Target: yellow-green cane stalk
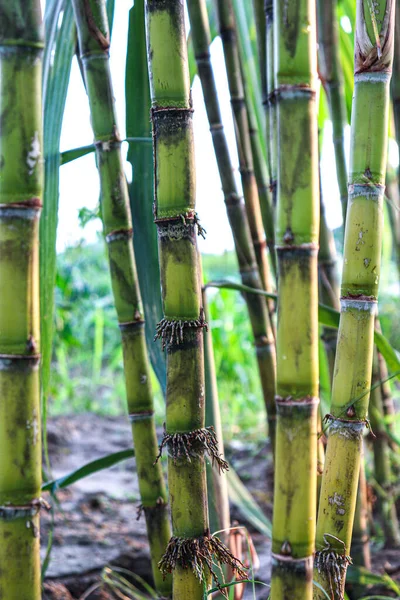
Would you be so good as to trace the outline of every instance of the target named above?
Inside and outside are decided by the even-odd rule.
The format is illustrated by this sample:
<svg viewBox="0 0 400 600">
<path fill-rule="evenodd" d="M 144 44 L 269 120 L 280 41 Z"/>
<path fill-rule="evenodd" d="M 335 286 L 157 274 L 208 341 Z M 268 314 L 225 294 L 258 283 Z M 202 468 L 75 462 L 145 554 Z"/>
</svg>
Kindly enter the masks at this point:
<svg viewBox="0 0 400 600">
<path fill-rule="evenodd" d="M 328 99 L 329 110 L 333 128 L 333 139 L 335 155 L 337 178 L 342 208 L 343 222 L 343 228 L 346 222 L 347 200 L 347 170 L 344 146 L 344 127 L 347 123 L 344 93 L 343 75 L 340 60 L 339 33 L 339 21 L 337 13 L 337 0 L 317 0 L 318 28 L 318 42 L 319 74 Z"/>
<path fill-rule="evenodd" d="M 316 104 L 316 24 L 315 7 L 307 0 L 289 0 L 285 3 L 275 0 L 274 7 L 275 68 L 273 93 L 277 109 L 279 154 L 278 159 L 276 244 L 279 282 L 277 344 L 277 399 L 276 474 L 274 500 L 272 554 L 272 580 L 271 599 L 276 600 L 303 600 L 312 598 L 312 568 L 314 547 L 317 483 L 317 416 L 319 400 L 318 361 L 318 321 L 317 317 L 318 289 L 317 257 L 319 228 L 318 138 Z"/>
<path fill-rule="evenodd" d="M 329 227 L 326 219 L 325 208 L 323 203 L 321 193 L 320 214 L 319 248 L 318 257 L 319 293 L 320 301 L 325 305 L 330 306 L 336 310 L 340 310 L 340 296 L 339 283 L 337 269 L 337 259 L 335 243 L 333 233 Z M 333 378 L 337 339 L 337 330 L 326 327 L 323 330 L 323 339 L 326 351 L 329 367 L 331 382 Z"/>
<path fill-rule="evenodd" d="M 43 36 L 40 0 L 0 0 L 0 7 L 0 211 L 0 496 L 0 597 L 10 600 L 41 600 L 39 512 L 43 502 L 40 497 L 41 489 L 41 439 L 39 373 L 40 351 L 39 276 L 39 222 L 43 189 L 42 103 L 41 91 Z"/>
<path fill-rule="evenodd" d="M 216 0 L 216 6 L 220 36 L 222 40 L 232 109 L 234 122 L 240 172 L 248 220 L 257 262 L 265 291 L 272 291 L 271 276 L 269 266 L 266 240 L 262 220 L 257 184 L 254 171 L 249 124 L 246 107 L 244 86 L 242 78 L 239 51 L 232 0 Z"/>
<path fill-rule="evenodd" d="M 167 354 L 166 429 L 160 449 L 168 448 L 168 474 L 173 534 L 159 567 L 165 573 L 173 572 L 173 600 L 203 600 L 204 589 L 209 585 L 210 573 L 214 570 L 212 560 L 240 565 L 218 539 L 210 535 L 208 517 L 205 452 L 224 470 L 227 464 L 220 457 L 214 430 L 205 427 L 205 401 L 203 343 L 203 330 L 206 326 L 201 298 L 200 280 L 201 276 L 196 237 L 201 231 L 195 210 L 195 179 L 192 108 L 184 20 L 184 0 L 146 0 L 146 29 L 152 106 L 151 115 L 153 131 L 155 174 L 155 193 L 154 214 L 158 232 L 161 281 L 164 316 L 157 329 L 157 337 L 161 338 Z"/>
<path fill-rule="evenodd" d="M 400 540 L 399 525 L 396 508 L 393 486 L 393 477 L 391 465 L 390 448 L 384 422 L 385 417 L 383 407 L 382 387 L 380 385 L 371 390 L 370 405 L 370 411 L 371 428 L 374 434 L 373 443 L 374 473 L 375 479 L 382 493 L 378 495 L 377 503 L 378 505 L 378 511 L 382 524 L 385 542 L 385 546 L 391 548 L 400 546 Z M 378 352 L 376 348 L 374 350 L 372 376 L 372 384 L 377 384 L 380 380 L 381 376 Z"/>
<path fill-rule="evenodd" d="M 395 36 L 394 48 L 393 75 L 391 83 L 391 88 L 396 139 L 400 147 L 400 0 L 396 0 Z M 392 195 L 388 193 L 391 203 L 389 203 L 389 213 L 391 218 L 391 222 L 393 235 L 393 242 L 395 246 L 395 255 L 399 278 L 400 280 L 400 217 L 399 213 L 400 209 L 399 200 L 399 184 L 400 180 L 397 173 L 397 202 L 394 202 Z"/>
<path fill-rule="evenodd" d="M 163 596 L 170 596 L 172 591 L 172 579 L 163 577 L 158 568 L 158 564 L 165 550 L 171 535 L 168 516 L 166 491 L 160 464 L 154 465 L 157 455 L 157 442 L 154 418 L 153 400 L 144 329 L 144 316 L 133 249 L 132 230 L 127 184 L 124 173 L 120 147 L 121 143 L 116 118 L 115 105 L 109 66 L 109 33 L 105 1 L 87 0 L 73 0 L 73 4 L 78 34 L 80 55 L 90 107 L 101 188 L 101 209 L 104 235 L 107 244 L 113 294 L 122 340 L 128 409 L 134 442 L 142 510 L 145 515 L 156 590 Z"/>
<path fill-rule="evenodd" d="M 270 187 L 272 195 L 273 208 L 276 208 L 277 180 L 277 158 L 278 154 L 277 141 L 277 111 L 274 92 L 275 88 L 274 75 L 275 67 L 274 63 L 275 59 L 274 40 L 274 9 L 273 0 L 265 0 L 266 32 L 266 97 L 264 104 L 266 115 L 267 130 L 266 134 L 269 151 L 268 155 L 269 159 Z"/>
<path fill-rule="evenodd" d="M 200 78 L 221 181 L 228 218 L 232 231 L 242 284 L 262 290 L 262 284 L 257 264 L 245 207 L 242 198 L 239 196 L 235 180 L 226 137 L 224 132 L 214 76 L 210 58 L 209 47 L 211 42 L 210 29 L 205 0 L 187 0 L 192 37 L 198 72 Z M 268 425 L 272 448 L 274 449 L 276 412 L 275 407 L 275 385 L 276 353 L 274 339 L 265 299 L 253 294 L 246 294 L 245 298 L 253 334 L 265 405 L 267 411 Z"/>
<path fill-rule="evenodd" d="M 357 0 L 357 15 L 355 41 L 355 89 L 352 112 L 351 153 L 349 179 L 349 194 L 345 234 L 344 261 L 341 288 L 341 313 L 333 384 L 329 434 L 317 525 L 316 550 L 314 577 L 335 600 L 343 597 L 346 572 L 349 558 L 360 465 L 362 436 L 367 417 L 372 364 L 374 324 L 380 272 L 384 187 L 385 182 L 390 78 L 393 53 L 394 11 L 395 5 L 393 0 L 380 0 L 374 4 L 374 13 L 368 0 Z M 325 594 L 316 588 L 313 597 L 320 600 Z"/>
<path fill-rule="evenodd" d="M 354 564 L 369 569 L 371 568 L 371 562 L 369 538 L 368 513 L 367 483 L 366 479 L 365 468 L 364 449 L 363 444 L 358 487 L 352 541 L 352 559 Z"/>
</svg>

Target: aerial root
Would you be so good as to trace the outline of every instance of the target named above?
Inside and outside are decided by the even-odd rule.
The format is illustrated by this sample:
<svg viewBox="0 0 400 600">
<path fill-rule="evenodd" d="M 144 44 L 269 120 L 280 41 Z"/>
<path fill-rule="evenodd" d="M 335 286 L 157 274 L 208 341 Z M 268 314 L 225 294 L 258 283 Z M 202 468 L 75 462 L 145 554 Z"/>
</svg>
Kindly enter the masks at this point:
<svg viewBox="0 0 400 600">
<path fill-rule="evenodd" d="M 208 571 L 210 572 L 218 587 L 219 587 L 218 576 L 214 569 L 217 564 L 226 564 L 234 571 L 238 579 L 245 579 L 247 576 L 243 563 L 235 557 L 225 545 L 217 537 L 208 535 L 192 538 L 171 537 L 166 550 L 158 565 L 160 570 L 164 576 L 172 572 L 178 565 L 184 569 L 191 569 L 200 582 L 206 582 Z"/>
<path fill-rule="evenodd" d="M 218 443 L 214 428 L 210 425 L 209 427 L 195 430 L 187 433 L 182 433 L 168 434 L 165 430 L 163 438 L 159 447 L 159 453 L 156 459 L 156 463 L 161 456 L 165 446 L 167 446 L 169 454 L 175 462 L 179 458 L 185 458 L 191 463 L 191 458 L 201 456 L 206 452 L 210 458 L 214 466 L 215 462 L 218 466 L 220 473 L 229 470 L 229 465 L 222 457 L 219 452 Z"/>
<path fill-rule="evenodd" d="M 181 240 L 192 236 L 193 228 L 197 228 L 197 235 L 203 237 L 205 240 L 206 231 L 200 222 L 200 219 L 197 212 L 191 208 L 186 211 L 178 215 L 167 216 L 155 219 L 156 224 L 159 224 L 158 233 L 159 238 L 168 238 L 172 240 Z"/>
<path fill-rule="evenodd" d="M 353 563 L 351 557 L 346 554 L 345 543 L 334 536 L 326 533 L 323 537 L 326 545 L 323 549 L 315 553 L 314 566 L 318 571 L 318 573 L 324 575 L 328 580 L 332 597 L 336 597 L 339 600 L 343 600 L 343 591 L 346 573 L 348 565 Z M 332 545 L 326 538 L 330 537 L 344 545 L 344 551 L 342 554 L 333 549 Z"/>
<path fill-rule="evenodd" d="M 194 320 L 183 320 L 163 318 L 157 325 L 154 340 L 161 339 L 162 341 L 162 349 L 164 350 L 167 345 L 178 345 L 184 342 L 184 329 L 204 328 L 208 332 L 208 326 L 204 316 L 204 311 L 202 308 L 201 310 L 199 318 Z"/>
<path fill-rule="evenodd" d="M 158 510 L 167 506 L 167 504 L 161 496 L 157 499 L 157 500 L 155 505 L 151 506 L 144 506 L 143 504 L 139 504 L 137 507 L 137 515 L 136 520 L 139 521 L 143 514 L 148 515 L 148 514 Z"/>
</svg>

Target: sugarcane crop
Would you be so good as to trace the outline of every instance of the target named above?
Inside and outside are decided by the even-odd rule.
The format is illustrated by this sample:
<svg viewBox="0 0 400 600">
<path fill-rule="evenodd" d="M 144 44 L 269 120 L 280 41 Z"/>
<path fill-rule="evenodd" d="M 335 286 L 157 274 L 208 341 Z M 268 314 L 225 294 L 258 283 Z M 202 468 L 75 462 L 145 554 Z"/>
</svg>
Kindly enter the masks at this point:
<svg viewBox="0 0 400 600">
<path fill-rule="evenodd" d="M 233 116 L 234 120 L 236 140 L 239 160 L 239 166 L 246 209 L 256 258 L 264 289 L 269 292 L 273 290 L 267 250 L 267 243 L 263 226 L 257 184 L 254 171 L 249 125 L 246 107 L 244 86 L 242 77 L 239 51 L 232 0 L 216 0 L 219 31 L 223 46 Z"/>
<path fill-rule="evenodd" d="M 171 535 L 167 505 L 167 496 L 160 463 L 155 463 L 158 452 L 154 417 L 153 396 L 144 330 L 145 323 L 134 254 L 132 236 L 132 226 L 127 185 L 121 155 L 121 141 L 117 124 L 114 99 L 109 67 L 109 33 L 105 1 L 72 0 L 78 34 L 80 55 L 90 107 L 101 188 L 101 211 L 105 240 L 107 245 L 113 295 L 122 339 L 125 379 L 129 417 L 132 429 L 141 500 L 139 511 L 145 514 L 152 564 L 153 575 L 157 591 L 163 596 L 172 596 L 172 578 L 161 574 L 158 567 Z M 144 28 L 144 16 L 142 12 L 142 24 Z"/>
<path fill-rule="evenodd" d="M 211 42 L 210 30 L 205 0 L 187 0 L 194 50 L 211 132 L 229 223 L 232 231 L 242 284 L 262 290 L 262 284 L 257 264 L 245 207 L 242 199 L 239 194 L 235 180 L 227 142 L 222 122 L 214 75 L 210 59 L 209 47 Z M 245 293 L 245 298 L 253 334 L 268 423 L 268 429 L 273 452 L 275 443 L 275 383 L 276 355 L 274 338 L 265 300 L 260 296 Z"/>
<path fill-rule="evenodd" d="M 0 11 L 0 227 L 0 470 L 0 597 L 9 600 L 41 600 L 39 513 L 44 503 L 41 498 L 41 435 L 39 374 L 40 352 L 39 265 L 39 220 L 42 204 L 43 182 L 42 109 L 41 81 L 42 75 L 43 33 L 40 0 L 0 0 Z"/>
<path fill-rule="evenodd" d="M 195 180 L 192 108 L 184 20 L 184 4 L 182 0 L 146 0 L 146 30 L 152 107 L 151 111 L 155 172 L 155 193 L 154 214 L 158 235 L 161 282 L 164 315 L 157 328 L 156 338 L 160 338 L 167 356 L 166 424 L 160 452 L 168 446 L 168 477 L 173 536 L 159 565 L 163 573 L 173 573 L 173 600 L 202 600 L 204 591 L 209 586 L 210 574 L 214 572 L 213 561 L 231 564 L 244 574 L 239 563 L 217 537 L 210 534 L 208 518 L 205 453 L 225 471 L 227 464 L 220 456 L 214 430 L 205 426 L 203 335 L 206 324 L 201 299 L 200 267 L 196 235 L 203 233 L 195 208 Z"/>
<path fill-rule="evenodd" d="M 316 98 L 316 23 L 315 6 L 307 0 L 290 0 L 284 3 L 275 0 L 273 5 L 274 17 L 273 21 L 275 46 L 273 95 L 277 113 L 277 143 L 279 150 L 277 169 L 277 213 L 275 234 L 278 268 L 277 388 L 276 474 L 275 479 L 272 542 L 272 576 L 271 599 L 276 600 L 311 599 L 317 486 L 317 416 L 319 400 L 318 353 L 318 322 L 317 318 L 318 286 L 317 260 L 319 228 L 318 140 Z"/>
<path fill-rule="evenodd" d="M 395 3 L 391 0 L 380 0 L 374 4 L 373 13 L 368 0 L 357 0 L 357 10 L 355 36 L 355 88 L 352 111 L 348 206 L 345 233 L 344 258 L 341 288 L 341 311 L 330 414 L 326 417 L 329 424 L 329 433 L 317 524 L 314 578 L 333 599 L 343 598 L 347 567 L 350 561 L 350 549 L 361 457 L 362 435 L 367 422 L 373 351 L 373 338 L 380 269 L 387 150 L 389 95 L 393 50 Z M 326 596 L 315 587 L 314 598 L 319 600 Z"/>
<path fill-rule="evenodd" d="M 344 140 L 344 127 L 347 123 L 342 67 L 340 60 L 339 29 L 339 22 L 337 14 L 337 0 L 317 0 L 319 62 L 318 66 L 320 79 L 327 95 L 330 116 L 332 123 L 337 178 L 342 208 L 343 226 L 346 222 L 347 200 L 347 170 Z"/>
</svg>

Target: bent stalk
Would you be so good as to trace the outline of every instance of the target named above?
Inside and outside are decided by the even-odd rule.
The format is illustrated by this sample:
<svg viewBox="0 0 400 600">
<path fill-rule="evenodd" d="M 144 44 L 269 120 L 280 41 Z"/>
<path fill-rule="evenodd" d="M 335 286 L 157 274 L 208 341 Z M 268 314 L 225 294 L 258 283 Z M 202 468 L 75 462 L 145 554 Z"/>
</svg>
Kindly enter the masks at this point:
<svg viewBox="0 0 400 600">
<path fill-rule="evenodd" d="M 244 86 L 241 74 L 241 67 L 232 0 L 216 0 L 216 4 L 220 36 L 222 40 L 232 109 L 234 121 L 240 172 L 246 209 L 256 258 L 264 289 L 268 292 L 272 291 L 271 276 L 269 266 L 267 248 L 260 207 L 260 202 L 253 164 L 249 124 L 246 108 Z"/>
<path fill-rule="evenodd" d="M 347 170 L 344 146 L 344 127 L 347 123 L 344 90 L 343 75 L 340 60 L 339 31 L 339 22 L 337 14 L 337 0 L 317 0 L 317 6 L 318 24 L 319 74 L 328 99 L 329 110 L 333 129 L 333 138 L 336 166 L 336 170 L 342 209 L 343 224 L 345 228 L 347 207 Z"/>
<path fill-rule="evenodd" d="M 39 279 L 39 217 L 42 204 L 43 182 L 42 110 L 41 95 L 43 36 L 40 0 L 0 0 L 0 7 L 0 201 L 0 487 L 0 597 L 10 600 L 41 600 L 39 512 L 43 502 L 40 497 L 41 489 L 41 432 L 39 378 L 40 346 Z"/>
<path fill-rule="evenodd" d="M 360 465 L 362 437 L 367 417 L 373 353 L 373 339 L 380 267 L 383 218 L 383 204 L 386 163 L 389 98 L 389 89 L 393 52 L 394 0 L 381 0 L 376 3 L 372 19 L 369 0 L 357 0 L 357 14 L 355 44 L 355 92 L 353 97 L 351 154 L 349 184 L 349 197 L 345 235 L 344 260 L 341 289 L 341 312 L 332 396 L 331 413 L 328 417 L 330 425 L 317 526 L 315 570 L 314 577 L 334 600 L 343 598 L 346 573 L 349 559 Z M 320 600 L 326 595 L 315 587 L 314 598 Z"/>
<path fill-rule="evenodd" d="M 232 231 L 242 284 L 258 289 L 263 289 L 257 264 L 246 212 L 243 199 L 239 196 L 235 180 L 227 142 L 223 128 L 214 75 L 210 59 L 209 47 L 211 42 L 210 30 L 205 0 L 188 0 L 188 5 L 192 36 L 198 71 L 201 83 L 221 181 L 228 218 Z M 276 416 L 275 403 L 275 380 L 276 356 L 274 339 L 265 299 L 253 294 L 245 294 L 245 299 L 251 323 L 268 422 L 271 445 L 274 453 Z"/>
<path fill-rule="evenodd" d="M 154 419 L 153 398 L 144 329 L 144 316 L 133 249 L 132 228 L 127 185 L 123 169 L 120 147 L 121 143 L 116 118 L 114 99 L 109 67 L 109 33 L 105 1 L 72 0 L 78 32 L 80 54 L 89 101 L 101 187 L 101 209 L 105 239 L 107 244 L 113 294 L 122 338 L 125 378 L 129 416 L 131 422 L 141 499 L 140 510 L 145 514 L 152 563 L 153 575 L 157 591 L 164 596 L 171 596 L 172 580 L 161 575 L 158 565 L 170 538 L 166 491 L 160 463 L 154 465 L 157 455 L 157 439 Z"/>
<path fill-rule="evenodd" d="M 315 10 L 309 0 L 290 0 L 285 3 L 275 0 L 274 5 L 275 69 L 275 88 L 272 93 L 276 102 L 278 125 L 278 165 L 276 241 L 279 286 L 277 344 L 277 400 L 276 481 L 274 499 L 272 553 L 272 578 L 271 599 L 276 600 L 312 599 L 312 571 L 315 531 L 317 479 L 317 423 L 319 379 L 318 374 L 318 283 L 317 260 L 319 225 L 318 146 L 316 102 Z"/>
<path fill-rule="evenodd" d="M 151 113 L 153 132 L 155 175 L 155 198 L 154 213 L 158 234 L 161 280 L 164 316 L 157 328 L 157 337 L 161 339 L 167 354 L 166 428 L 160 451 L 168 446 L 168 475 L 173 531 L 173 536 L 160 563 L 161 570 L 165 573 L 173 572 L 173 600 L 203 600 L 204 589 L 209 586 L 210 572 L 214 572 L 213 561 L 231 564 L 240 570 L 240 565 L 227 549 L 209 530 L 205 460 L 205 451 L 224 471 L 228 466 L 219 454 L 214 430 L 205 426 L 203 331 L 206 327 L 200 289 L 200 267 L 196 236 L 202 232 L 195 209 L 195 178 L 192 110 L 184 18 L 184 0 L 146 0 L 146 29 L 152 106 Z"/>
</svg>

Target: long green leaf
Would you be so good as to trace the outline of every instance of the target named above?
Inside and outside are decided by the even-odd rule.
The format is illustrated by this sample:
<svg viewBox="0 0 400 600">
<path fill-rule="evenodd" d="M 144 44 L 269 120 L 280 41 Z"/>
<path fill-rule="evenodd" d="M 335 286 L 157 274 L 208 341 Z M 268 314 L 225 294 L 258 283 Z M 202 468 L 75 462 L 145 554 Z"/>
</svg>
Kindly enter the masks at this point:
<svg viewBox="0 0 400 600">
<path fill-rule="evenodd" d="M 153 207 L 153 149 L 150 143 L 129 142 L 128 159 L 132 166 L 132 182 L 130 186 L 130 201 L 134 232 L 134 246 L 140 287 L 144 303 L 146 340 L 151 362 L 164 394 L 166 385 L 166 368 L 165 357 L 160 344 L 153 343 L 156 326 L 162 315 L 159 262 L 158 261 L 157 231 L 154 224 Z M 150 99 L 145 32 L 142 19 L 134 17 L 142 7 L 134 5 L 129 14 L 129 34 L 126 67 L 126 127 L 127 137 L 148 140 L 151 136 L 150 111 Z"/>
<path fill-rule="evenodd" d="M 388 574 L 377 574 L 373 573 L 364 567 L 362 567 L 351 565 L 348 569 L 346 580 L 348 583 L 362 585 L 382 585 L 400 595 L 400 587 Z"/>
<path fill-rule="evenodd" d="M 375 343 L 379 351 L 382 355 L 386 362 L 389 370 L 393 373 L 400 371 L 400 360 L 397 351 L 391 345 L 387 338 L 380 333 L 375 331 L 374 338 Z M 234 282 L 228 281 L 213 281 L 206 284 L 205 288 L 229 289 L 247 293 L 251 293 L 265 296 L 272 299 L 277 300 L 277 295 L 270 293 Z M 340 320 L 340 313 L 325 305 L 319 303 L 318 312 L 319 323 L 325 326 L 338 329 Z M 400 378 L 397 374 L 396 376 Z"/>
<path fill-rule="evenodd" d="M 40 298 L 42 355 L 41 370 L 43 434 L 45 454 L 47 463 L 48 459 L 46 435 L 47 401 L 49 390 L 53 332 L 54 290 L 56 271 L 56 240 L 58 213 L 59 187 L 59 169 L 60 159 L 59 150 L 62 124 L 72 60 L 75 47 L 75 30 L 71 3 L 57 3 L 57 10 L 54 9 L 55 0 L 46 3 L 45 17 L 46 29 L 51 34 L 52 46 L 47 48 L 46 52 L 50 53 L 43 83 L 44 97 L 44 140 L 45 182 L 42 214 L 40 221 Z M 61 28 L 57 29 L 61 9 L 65 8 Z"/>
<path fill-rule="evenodd" d="M 133 449 L 129 449 L 107 455 L 88 463 L 64 476 L 54 480 L 47 482 L 42 485 L 42 491 L 48 491 L 52 493 L 59 489 L 65 488 L 82 479 L 102 470 L 109 468 L 122 461 L 134 457 L 135 454 Z"/>
</svg>

